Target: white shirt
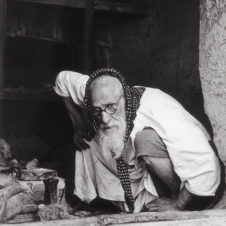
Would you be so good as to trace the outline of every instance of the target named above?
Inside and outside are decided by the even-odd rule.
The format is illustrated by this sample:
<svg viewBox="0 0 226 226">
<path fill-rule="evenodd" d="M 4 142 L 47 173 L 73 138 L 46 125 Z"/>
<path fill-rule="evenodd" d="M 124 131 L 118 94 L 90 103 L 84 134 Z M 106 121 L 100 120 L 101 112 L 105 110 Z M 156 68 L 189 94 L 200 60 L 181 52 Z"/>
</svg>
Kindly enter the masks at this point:
<svg viewBox="0 0 226 226">
<path fill-rule="evenodd" d="M 137 165 L 134 146 L 134 140 L 136 133 L 142 131 L 144 127 L 152 127 L 162 139 L 165 144 L 175 171 L 182 181 L 181 188 L 184 184 L 191 193 L 202 196 L 214 196 L 220 181 L 220 169 L 219 162 L 214 152 L 208 142 L 209 136 L 203 126 L 190 114 L 184 109 L 182 105 L 170 96 L 158 89 L 146 88 L 146 89 L 140 101 L 140 105 L 134 123 L 134 127 L 130 135 L 130 143 L 128 159 L 128 164 L 136 166 L 130 173 L 132 192 L 135 198 L 135 212 L 139 212 L 144 205 L 158 197 L 152 180 L 149 174 Z M 117 176 L 116 168 L 116 164 L 110 156 L 103 156 L 96 145 L 95 140 L 90 143 L 91 148 L 83 152 L 76 152 L 75 183 L 75 194 L 85 201 L 90 201 L 98 195 L 103 198 L 115 201 L 124 201 L 124 192 Z M 86 83 L 89 77 L 75 72 L 64 71 L 57 76 L 55 89 L 56 93 L 62 96 L 70 96 L 76 104 L 81 105 L 85 94 L 85 89 Z"/>
<path fill-rule="evenodd" d="M 71 97 L 75 104 L 76 103 L 78 105 L 82 105 L 84 96 L 85 94 L 86 82 L 88 81 L 89 77 L 88 75 L 84 75 L 76 72 L 68 71 L 64 71 L 60 73 L 59 73 L 56 79 L 55 85 L 54 89 L 57 94 L 64 97 Z"/>
</svg>

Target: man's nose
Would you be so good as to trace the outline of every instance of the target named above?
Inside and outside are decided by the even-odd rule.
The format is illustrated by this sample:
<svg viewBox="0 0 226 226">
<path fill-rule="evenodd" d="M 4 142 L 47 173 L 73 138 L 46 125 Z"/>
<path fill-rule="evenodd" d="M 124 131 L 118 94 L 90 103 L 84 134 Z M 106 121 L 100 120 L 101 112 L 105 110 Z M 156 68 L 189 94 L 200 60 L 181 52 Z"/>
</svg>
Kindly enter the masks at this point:
<svg viewBox="0 0 226 226">
<path fill-rule="evenodd" d="M 108 124 L 110 120 L 110 115 L 104 111 L 103 110 L 101 114 L 102 120 L 102 121 L 104 124 Z"/>
</svg>

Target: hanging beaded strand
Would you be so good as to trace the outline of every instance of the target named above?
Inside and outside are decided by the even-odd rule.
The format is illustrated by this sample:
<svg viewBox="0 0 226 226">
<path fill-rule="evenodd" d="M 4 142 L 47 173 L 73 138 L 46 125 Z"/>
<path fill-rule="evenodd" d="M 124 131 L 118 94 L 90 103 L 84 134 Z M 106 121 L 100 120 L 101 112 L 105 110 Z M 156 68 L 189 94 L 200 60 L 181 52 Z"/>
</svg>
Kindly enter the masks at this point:
<svg viewBox="0 0 226 226">
<path fill-rule="evenodd" d="M 130 182 L 128 169 L 127 164 L 124 159 L 122 155 L 120 157 L 116 159 L 117 165 L 117 170 L 119 178 L 121 182 L 123 188 L 125 192 L 125 200 L 129 209 L 129 212 L 133 212 L 134 210 L 134 199 L 132 193 L 131 186 Z"/>
</svg>

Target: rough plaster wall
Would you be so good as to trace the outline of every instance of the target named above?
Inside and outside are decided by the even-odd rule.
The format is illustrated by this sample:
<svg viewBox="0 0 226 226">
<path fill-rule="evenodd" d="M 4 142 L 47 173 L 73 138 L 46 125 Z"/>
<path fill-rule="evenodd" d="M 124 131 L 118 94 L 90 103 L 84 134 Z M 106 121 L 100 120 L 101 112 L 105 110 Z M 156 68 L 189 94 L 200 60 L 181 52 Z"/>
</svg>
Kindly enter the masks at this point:
<svg viewBox="0 0 226 226">
<path fill-rule="evenodd" d="M 207 113 L 211 122 L 213 128 L 214 136 L 215 143 L 218 149 L 219 154 L 225 165 L 226 165 L 226 0 L 202 0 L 200 3 L 200 67 L 200 73 L 204 99 L 206 113 Z"/>
<path fill-rule="evenodd" d="M 147 18 L 135 19 L 128 21 L 124 20 L 115 25 L 115 29 L 113 33 L 113 66 L 115 66 L 127 75 L 129 81 L 134 84 L 140 84 L 148 86 L 160 88 L 173 96 L 182 103 L 185 107 L 208 127 L 209 123 L 207 118 L 204 114 L 202 94 L 199 73 L 199 0 L 158 0 L 151 3 L 151 15 Z"/>
</svg>

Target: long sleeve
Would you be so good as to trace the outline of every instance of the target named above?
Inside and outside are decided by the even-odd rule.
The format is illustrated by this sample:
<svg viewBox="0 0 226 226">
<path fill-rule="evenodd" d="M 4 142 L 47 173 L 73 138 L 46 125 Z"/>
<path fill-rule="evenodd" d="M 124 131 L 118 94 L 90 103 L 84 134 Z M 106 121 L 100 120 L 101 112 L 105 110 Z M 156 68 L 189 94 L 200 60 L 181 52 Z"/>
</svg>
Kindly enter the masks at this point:
<svg viewBox="0 0 226 226">
<path fill-rule="evenodd" d="M 75 104 L 80 105 L 82 105 L 85 94 L 85 91 L 86 83 L 90 76 L 79 73 L 70 71 L 61 71 L 57 76 L 54 89 L 57 94 L 63 97 L 71 97 Z"/>
</svg>

